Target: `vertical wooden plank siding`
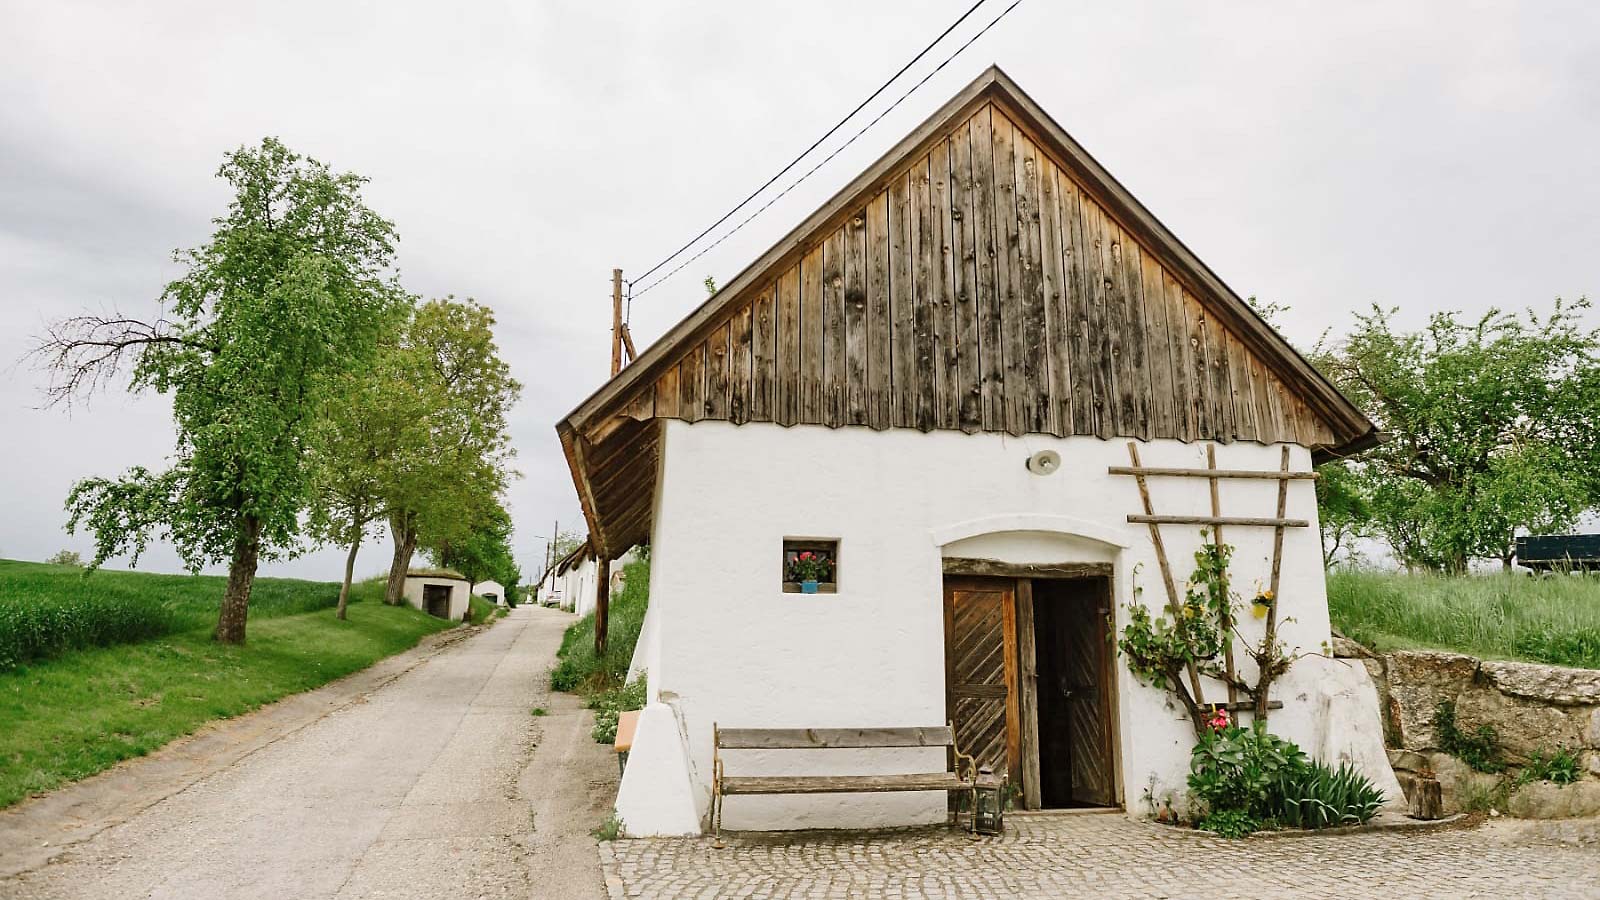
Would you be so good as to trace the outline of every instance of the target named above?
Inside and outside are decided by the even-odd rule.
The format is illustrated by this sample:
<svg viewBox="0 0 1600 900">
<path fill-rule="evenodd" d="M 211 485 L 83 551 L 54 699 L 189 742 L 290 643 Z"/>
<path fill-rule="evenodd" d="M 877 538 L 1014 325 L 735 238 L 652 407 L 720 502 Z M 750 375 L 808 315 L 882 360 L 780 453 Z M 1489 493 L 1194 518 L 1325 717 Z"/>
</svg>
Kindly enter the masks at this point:
<svg viewBox="0 0 1600 900">
<path fill-rule="evenodd" d="M 982 393 L 983 431 L 1004 431 L 1003 399 L 1004 383 L 1000 298 L 998 293 L 997 270 L 1001 256 L 998 246 L 1000 230 L 996 220 L 995 199 L 995 170 L 990 108 L 986 106 L 971 119 L 971 149 L 974 174 L 974 231 L 978 288 L 980 382 Z"/>
<path fill-rule="evenodd" d="M 1113 333 L 1116 326 L 1110 312 L 1113 304 L 1109 289 L 1111 282 L 1106 265 L 1110 255 L 1100 208 L 1085 195 L 1081 195 L 1080 211 L 1085 239 L 1083 244 L 1087 258 L 1088 316 L 1088 333 L 1093 346 L 1090 352 L 1096 364 L 1091 378 L 1095 423 L 1094 434 L 1106 439 L 1117 433 L 1116 392 Z"/>
<path fill-rule="evenodd" d="M 1148 253 L 1142 256 L 1142 266 L 1140 275 L 1143 304 L 1146 316 L 1147 336 L 1146 349 L 1150 388 L 1150 435 L 1170 436 L 1175 433 L 1175 418 L 1173 409 L 1174 391 L 1172 377 L 1171 345 L 1168 330 L 1168 307 L 1162 270 L 1158 262 Z"/>
<path fill-rule="evenodd" d="M 846 326 L 847 424 L 867 424 L 867 341 L 868 319 L 866 284 L 865 210 L 850 217 L 845 230 L 845 302 Z"/>
<path fill-rule="evenodd" d="M 847 389 L 844 284 L 844 229 L 840 228 L 831 233 L 823 243 L 822 289 L 824 326 L 824 359 L 823 363 L 825 423 L 834 428 L 846 422 L 845 401 Z"/>
<path fill-rule="evenodd" d="M 759 290 L 752 306 L 752 371 L 750 405 L 750 418 L 754 421 L 770 421 L 774 419 L 776 364 L 776 328 L 773 285 L 766 285 Z"/>
<path fill-rule="evenodd" d="M 1077 187 L 1071 180 L 1063 176 L 1059 180 L 1058 194 L 1064 273 L 1066 280 L 1071 398 L 1073 419 L 1070 433 L 1084 435 L 1096 433 L 1096 418 L 1094 404 L 1094 373 L 1097 368 L 1092 357 L 1090 331 L 1090 275 L 1081 211 L 1082 200 Z"/>
<path fill-rule="evenodd" d="M 752 365 L 752 308 L 748 306 L 739 310 L 733 318 L 730 339 L 730 375 L 729 420 L 737 425 L 750 419 L 750 400 Z"/>
<path fill-rule="evenodd" d="M 704 405 L 706 357 L 706 345 L 702 343 L 686 354 L 680 364 L 679 384 L 680 394 L 680 415 L 685 421 L 692 422 L 698 421 L 704 417 L 705 411 Z"/>
<path fill-rule="evenodd" d="M 1129 321 L 1128 287 L 1123 261 L 1126 246 L 1123 231 L 1103 209 L 1098 209 L 1103 231 L 1101 258 L 1106 289 L 1107 328 L 1110 340 L 1109 354 L 1112 368 L 1112 383 L 1114 390 L 1107 396 L 1107 406 L 1113 410 L 1112 425 L 1115 434 L 1134 434 L 1136 419 L 1134 395 L 1136 391 L 1128 345 L 1132 331 Z"/>
<path fill-rule="evenodd" d="M 892 388 L 891 425 L 895 427 L 914 427 L 916 395 L 915 356 L 915 306 L 912 294 L 913 237 L 915 218 L 910 195 L 911 173 L 904 173 L 891 183 L 889 190 L 890 276 L 890 343 Z"/>
<path fill-rule="evenodd" d="M 706 343 L 706 390 L 703 404 L 704 418 L 723 420 L 729 419 L 730 401 L 729 381 L 731 372 L 730 347 L 730 323 L 725 323 L 714 331 Z"/>
<path fill-rule="evenodd" d="M 889 428 L 891 380 L 889 292 L 888 197 L 886 192 L 879 192 L 868 205 L 866 226 L 868 293 L 868 423 L 875 429 Z"/>
<path fill-rule="evenodd" d="M 1050 433 L 1060 436 L 1072 433 L 1072 417 L 1070 371 L 1068 292 L 1064 278 L 1056 168 L 1040 153 L 1040 194 L 1041 282 L 1046 315 L 1044 352 L 1047 356 L 1048 377 L 1044 391 L 1048 401 L 1047 428 Z"/>
<path fill-rule="evenodd" d="M 1182 287 L 1163 270 L 1162 283 L 1166 301 L 1173 386 L 1174 436 L 1186 442 L 1198 439 L 1192 388 L 1194 367 Z"/>
<path fill-rule="evenodd" d="M 656 412 L 658 416 L 676 418 L 680 415 L 681 398 L 678 385 L 679 381 L 680 365 L 672 365 L 666 369 L 658 380 L 656 388 Z"/>
<path fill-rule="evenodd" d="M 823 344 L 822 263 L 822 245 L 818 243 L 802 256 L 800 264 L 800 343 L 801 377 L 800 407 L 796 421 L 803 423 L 819 423 L 823 421 L 822 406 Z"/>
<path fill-rule="evenodd" d="M 971 130 L 965 126 L 955 130 L 948 139 L 951 199 L 951 256 L 954 287 L 953 310 L 957 376 L 953 387 L 958 409 L 958 426 L 963 432 L 974 433 L 981 430 L 983 424 L 977 276 L 978 247 L 974 234 L 974 183 L 971 161 Z"/>
<path fill-rule="evenodd" d="M 908 183 L 909 193 L 908 222 L 911 226 L 911 292 L 914 326 L 914 365 L 915 379 L 914 426 L 923 431 L 931 430 L 934 425 L 934 405 L 935 381 L 932 355 L 933 337 L 933 310 L 930 299 L 933 294 L 930 268 L 931 218 L 927 161 L 923 160 L 913 167 Z"/>
<path fill-rule="evenodd" d="M 932 150 L 929 159 L 929 180 L 930 244 L 927 250 L 929 266 L 929 302 L 932 306 L 934 411 L 932 427 L 950 429 L 959 428 L 956 383 L 958 379 L 955 350 L 955 326 L 950 236 L 950 201 L 948 179 L 949 162 L 947 144 L 939 141 Z"/>
<path fill-rule="evenodd" d="M 1011 121 L 997 111 L 993 116 L 993 143 L 996 230 L 1000 253 L 996 266 L 1001 322 L 1001 346 L 1004 374 L 1003 429 L 1016 436 L 1025 432 L 1023 399 L 1026 389 L 1026 373 L 1024 369 L 1024 290 L 1022 275 L 1020 215 L 1017 205 L 1015 174 L 1015 134 Z"/>
<path fill-rule="evenodd" d="M 1130 380 L 1132 422 L 1125 424 L 1126 433 L 1145 439 L 1150 437 L 1150 403 L 1151 381 L 1147 356 L 1147 330 L 1145 305 L 1142 290 L 1142 254 L 1136 241 L 1124 231 L 1122 235 L 1124 294 L 1127 330 L 1124 342 L 1124 351 Z"/>
<path fill-rule="evenodd" d="M 1039 153 L 1033 143 L 1018 129 L 1014 142 L 1014 178 L 1018 240 L 1017 255 L 1020 260 L 1021 338 L 1019 363 L 1023 375 L 1021 404 L 1022 428 L 1026 433 L 1048 433 L 1050 429 L 1050 379 L 1046 332 L 1047 316 L 1043 277 L 1040 195 Z"/>
<path fill-rule="evenodd" d="M 1182 295 L 1189 338 L 1190 398 L 1193 411 L 1194 432 L 1193 439 L 1198 440 L 1212 439 L 1215 435 L 1208 352 L 1205 315 L 1203 308 L 1187 291 L 1182 291 Z"/>
<path fill-rule="evenodd" d="M 882 189 L 787 255 L 770 282 L 750 290 L 629 400 L 625 415 L 669 418 L 934 429 L 1154 439 L 1289 442 L 1318 447 L 1335 443 L 1334 427 L 1218 317 L 1157 254 L 1142 244 L 1025 130 L 993 105 L 985 105 L 883 181 Z"/>
</svg>

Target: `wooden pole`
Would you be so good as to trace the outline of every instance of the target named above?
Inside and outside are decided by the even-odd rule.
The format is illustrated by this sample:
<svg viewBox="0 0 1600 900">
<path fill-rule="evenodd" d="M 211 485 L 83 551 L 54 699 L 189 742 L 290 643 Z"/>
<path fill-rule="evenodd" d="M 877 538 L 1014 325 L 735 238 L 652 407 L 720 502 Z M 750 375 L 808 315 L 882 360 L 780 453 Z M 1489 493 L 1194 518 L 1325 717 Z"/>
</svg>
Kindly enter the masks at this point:
<svg viewBox="0 0 1600 900">
<path fill-rule="evenodd" d="M 1221 622 L 1225 651 L 1225 667 L 1228 681 L 1227 686 L 1227 694 L 1230 707 L 1238 702 L 1238 689 L 1236 683 L 1236 670 L 1233 640 L 1233 623 L 1230 602 L 1227 598 L 1228 583 L 1225 577 L 1222 586 L 1225 604 L 1222 611 Z M 1213 476 L 1208 478 L 1209 484 L 1211 511 L 1213 517 L 1221 517 L 1218 477 Z M 1212 537 L 1214 545 L 1220 550 L 1224 543 L 1221 523 L 1213 525 Z M 1207 444 L 1207 470 L 1216 471 L 1215 444 Z"/>
<path fill-rule="evenodd" d="M 1179 598 L 1158 524 L 1154 522 L 1148 522 L 1149 532 L 1156 553 L 1168 600 L 1169 609 L 1173 614 L 1175 623 L 1182 614 L 1182 602 Z M 1205 705 L 1197 664 L 1191 659 L 1187 665 L 1192 700 L 1199 706 Z M 1140 473 L 1136 479 L 1143 506 L 1147 516 L 1154 516 L 1153 507 L 1145 477 Z M 1141 466 L 1136 444 L 1130 440 L 1127 447 L 1133 467 L 1137 469 Z"/>
<path fill-rule="evenodd" d="M 610 561 L 602 555 L 597 559 L 597 570 L 598 576 L 594 631 L 594 649 L 597 657 L 603 657 L 607 647 L 610 580 Z"/>
<path fill-rule="evenodd" d="M 611 361 L 610 375 L 614 376 L 618 374 L 622 366 L 623 335 L 622 330 L 622 270 L 618 268 L 613 270 L 612 278 L 613 288 L 613 311 Z"/>
<path fill-rule="evenodd" d="M 1262 648 L 1269 660 L 1274 656 L 1277 636 L 1280 579 L 1284 531 L 1282 526 L 1275 527 L 1270 577 L 1271 602 L 1268 608 L 1264 638 Z M 1273 677 L 1270 671 L 1261 676 L 1256 701 L 1256 719 L 1265 721 L 1269 708 L 1269 695 Z M 1286 512 L 1288 480 L 1280 480 L 1277 501 L 1278 519 L 1282 520 Z M 1290 467 L 1290 449 L 1285 445 L 1281 451 L 1280 470 L 1287 472 Z"/>
</svg>

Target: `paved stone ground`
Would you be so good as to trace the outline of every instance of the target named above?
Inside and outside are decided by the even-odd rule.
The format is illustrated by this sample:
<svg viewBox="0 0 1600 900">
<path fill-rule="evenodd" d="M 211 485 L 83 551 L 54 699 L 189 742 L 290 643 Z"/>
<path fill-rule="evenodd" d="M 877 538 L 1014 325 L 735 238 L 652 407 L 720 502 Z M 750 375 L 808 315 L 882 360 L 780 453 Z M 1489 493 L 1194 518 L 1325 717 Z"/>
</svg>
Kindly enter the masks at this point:
<svg viewBox="0 0 1600 900">
<path fill-rule="evenodd" d="M 547 674 L 569 614 L 523 606 L 485 632 L 453 644 L 393 680 L 349 698 L 337 708 L 119 821 L 54 858 L 0 881 L 0 898 L 7 900 L 110 900 L 114 898 L 602 898 L 605 893 L 589 831 L 604 819 L 615 794 L 615 756 L 589 738 L 592 716 L 572 695 L 549 694 Z M 529 715 L 535 705 L 549 709 L 545 718 Z"/>
<path fill-rule="evenodd" d="M 600 845 L 608 887 L 613 898 L 862 898 L 866 900 L 1042 898 L 1284 898 L 1289 897 L 1460 898 L 1465 897 L 1600 898 L 1600 825 L 1546 825 L 1498 821 L 1477 828 L 1254 837 L 1239 842 L 1131 820 L 1119 813 L 1011 817 L 1006 836 L 976 841 L 950 829 L 919 829 L 874 835 L 818 833 L 730 835 L 725 849 L 715 850 L 708 839 L 623 840 Z"/>
</svg>

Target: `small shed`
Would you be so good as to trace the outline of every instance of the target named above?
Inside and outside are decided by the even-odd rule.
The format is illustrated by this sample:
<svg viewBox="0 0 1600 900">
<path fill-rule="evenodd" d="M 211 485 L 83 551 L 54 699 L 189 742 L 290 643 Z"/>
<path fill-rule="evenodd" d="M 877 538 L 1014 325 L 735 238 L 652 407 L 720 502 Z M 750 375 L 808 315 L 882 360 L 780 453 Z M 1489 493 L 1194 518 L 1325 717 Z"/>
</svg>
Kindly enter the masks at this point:
<svg viewBox="0 0 1600 900">
<path fill-rule="evenodd" d="M 481 597 L 499 606 L 507 606 L 507 601 L 504 586 L 493 580 L 474 584 L 471 593 Z"/>
<path fill-rule="evenodd" d="M 462 620 L 468 611 L 471 582 L 462 574 L 453 570 L 440 568 L 436 569 L 415 569 L 408 571 L 405 581 L 403 594 L 409 604 L 416 608 L 436 617 L 454 620 Z"/>
<path fill-rule="evenodd" d="M 647 673 L 647 695 L 616 804 L 630 835 L 697 834 L 708 822 L 718 728 L 875 728 L 952 724 L 960 746 L 1009 779 L 1023 808 L 1109 807 L 1140 815 L 1140 797 L 1183 796 L 1193 736 L 1191 720 L 1168 693 L 1138 679 L 1110 643 L 1135 610 L 1179 603 L 1185 561 L 1225 527 L 1236 585 L 1272 585 L 1286 651 L 1313 654 L 1331 639 L 1311 467 L 1375 444 L 1373 424 L 1002 72 L 991 68 L 557 424 L 589 529 L 588 549 L 563 561 L 566 568 L 649 542 L 651 597 L 633 669 Z M 1311 654 L 1273 685 L 1271 728 L 1324 760 L 1351 760 L 1389 783 L 1374 692 L 1364 670 Z M 751 797 L 727 810 L 729 828 L 871 827 L 942 822 L 949 808 L 942 792 Z M 945 760 L 942 747 L 859 751 L 853 774 L 922 771 Z M 736 774 L 801 775 L 816 761 L 802 758 Z M 1236 626 L 1254 641 L 1267 625 L 1251 617 Z M 1203 696 L 1235 702 L 1221 683 L 1208 680 Z M 1173 146 L 1173 135 L 1153 127 L 1148 139 Z"/>
</svg>

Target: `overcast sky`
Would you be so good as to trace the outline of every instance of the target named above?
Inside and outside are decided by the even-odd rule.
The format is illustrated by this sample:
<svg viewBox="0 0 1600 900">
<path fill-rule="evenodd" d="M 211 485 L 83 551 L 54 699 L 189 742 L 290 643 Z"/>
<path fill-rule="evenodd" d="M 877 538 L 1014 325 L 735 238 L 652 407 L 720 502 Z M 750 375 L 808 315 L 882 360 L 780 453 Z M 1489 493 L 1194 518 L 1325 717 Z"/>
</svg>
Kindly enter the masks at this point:
<svg viewBox="0 0 1600 900">
<path fill-rule="evenodd" d="M 296 150 L 369 177 L 369 205 L 398 224 L 403 278 L 414 293 L 476 297 L 497 312 L 499 345 L 526 389 L 510 425 L 522 475 L 509 494 L 524 571 L 535 569 L 554 518 L 575 525 L 581 514 L 552 426 L 607 375 L 610 269 L 640 273 L 703 228 L 836 122 L 972 2 L 636 3 L 169 2 L 152 4 L 0 1 L 0 523 L 0 557 L 38 559 L 66 547 L 89 554 L 92 538 L 65 534 L 62 502 L 74 479 L 162 463 L 173 442 L 167 402 L 114 390 L 72 413 L 38 409 L 42 374 L 14 364 L 45 322 L 90 307 L 148 315 L 174 269 L 170 251 L 203 243 L 229 195 L 213 175 L 225 151 L 275 134 Z M 1435 310 L 1530 306 L 1600 291 L 1600 3 L 1074 3 L 1028 0 L 827 167 L 736 235 L 633 306 L 631 326 L 642 347 L 700 302 L 706 275 L 724 282 L 991 63 L 998 63 L 1236 291 L 1291 306 L 1283 330 L 1302 347 L 1373 302 L 1400 306 L 1409 325 Z M 263 571 L 334 580 L 342 557 L 324 549 Z M 993 0 L 907 78 L 906 88 L 1009 2 Z M 140 568 L 178 570 L 177 554 L 164 546 L 148 553 Z M 376 572 L 387 558 L 387 540 L 367 548 L 357 570 Z M 867 111 L 874 114 L 905 89 L 897 85 Z"/>
</svg>

